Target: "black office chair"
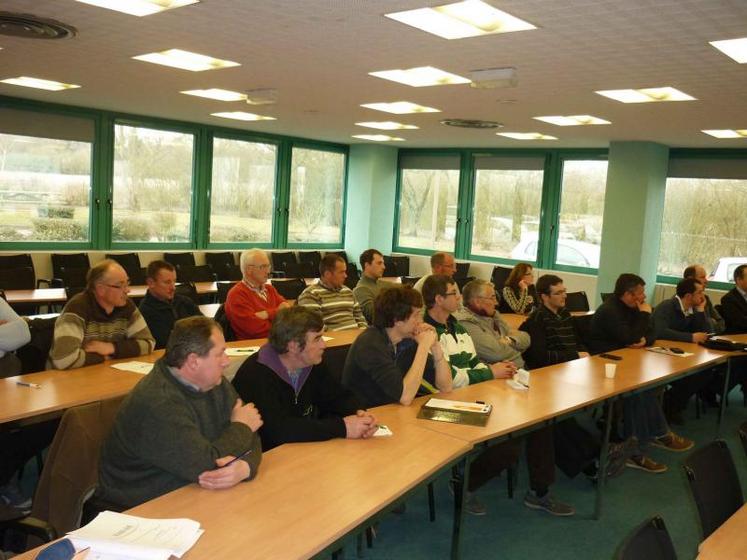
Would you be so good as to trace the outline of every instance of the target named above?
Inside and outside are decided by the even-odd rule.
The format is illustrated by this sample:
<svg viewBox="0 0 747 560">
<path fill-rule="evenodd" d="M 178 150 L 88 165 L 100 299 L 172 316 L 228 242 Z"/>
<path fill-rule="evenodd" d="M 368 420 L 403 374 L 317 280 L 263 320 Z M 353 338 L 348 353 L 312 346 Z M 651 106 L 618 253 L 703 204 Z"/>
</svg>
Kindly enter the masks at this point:
<svg viewBox="0 0 747 560">
<path fill-rule="evenodd" d="M 298 257 L 299 263 L 307 263 L 311 265 L 311 270 L 314 272 L 309 276 L 305 277 L 319 277 L 319 267 L 322 257 L 320 251 L 304 251 L 298 253 Z"/>
<path fill-rule="evenodd" d="M 422 277 L 414 276 L 401 276 L 401 281 L 402 285 L 407 285 L 411 287 L 415 285 Z"/>
<path fill-rule="evenodd" d="M 46 362 L 53 340 L 56 317 L 52 318 L 37 318 L 29 320 L 28 323 L 30 334 L 30 341 L 26 344 L 16 350 L 16 355 L 22 363 L 22 374 L 33 373 L 46 370 Z"/>
<path fill-rule="evenodd" d="M 222 282 L 220 281 L 216 283 L 217 289 L 217 303 L 225 303 L 228 292 L 239 282 Z"/>
<path fill-rule="evenodd" d="M 36 282 L 33 268 L 26 266 L 15 268 L 0 268 L 0 289 L 5 290 L 32 290 L 36 288 Z M 13 304 L 12 306 L 17 313 L 21 315 L 32 315 L 38 313 L 38 306 L 35 304 Z"/>
<path fill-rule="evenodd" d="M 205 259 L 207 264 L 212 270 L 219 281 L 236 281 L 242 278 L 241 270 L 234 260 L 232 253 L 228 252 L 220 253 L 205 253 Z"/>
<path fill-rule="evenodd" d="M 272 286 L 276 289 L 278 293 L 286 299 L 291 300 L 297 300 L 300 294 L 303 292 L 306 287 L 304 280 L 300 278 L 273 278 L 271 281 Z"/>
<path fill-rule="evenodd" d="M 86 280 L 89 269 L 87 268 L 70 268 L 63 266 L 59 269 L 59 274 L 54 274 L 61 282 L 62 287 L 73 292 L 78 293 L 86 288 Z"/>
<path fill-rule="evenodd" d="M 14 269 L 29 268 L 32 270 L 34 277 L 36 276 L 34 264 L 33 260 L 30 254 L 21 254 L 0 256 L 0 271 L 9 271 Z M 35 287 L 40 288 L 44 284 L 51 286 L 51 279 L 36 279 Z M 20 288 L 24 290 L 28 288 Z"/>
<path fill-rule="evenodd" d="M 704 540 L 743 505 L 744 501 L 741 487 L 733 459 L 725 441 L 717 439 L 690 454 L 685 460 L 683 465 L 699 515 Z"/>
<path fill-rule="evenodd" d="M 198 306 L 201 302 L 194 283 L 190 282 L 184 282 L 176 285 L 175 289 L 175 293 L 189 298 Z"/>
<path fill-rule="evenodd" d="M 197 266 L 193 265 L 178 265 L 176 268 L 178 282 L 213 282 L 217 281 L 217 277 L 212 268 L 208 265 L 201 265 Z"/>
<path fill-rule="evenodd" d="M 468 277 L 470 267 L 472 263 L 466 262 L 456 262 L 456 271 L 454 274 L 453 278 L 456 280 L 460 278 L 464 278 Z"/>
<path fill-rule="evenodd" d="M 51 254 L 51 258 L 54 278 L 62 278 L 62 269 L 64 268 L 68 270 L 73 269 L 82 269 L 86 270 L 90 269 L 90 263 L 88 255 L 85 253 L 77 253 L 75 254 Z"/>
<path fill-rule="evenodd" d="M 742 423 L 738 429 L 738 433 L 743 447 L 746 454 L 747 454 L 747 421 Z"/>
<path fill-rule="evenodd" d="M 284 275 L 286 266 L 289 263 L 297 263 L 298 261 L 294 252 L 272 252 L 270 255 L 273 274 L 279 276 Z"/>
<path fill-rule="evenodd" d="M 145 274 L 145 270 L 141 265 L 139 257 L 136 253 L 106 254 L 106 258 L 116 261 L 123 267 L 127 274 L 131 285 L 146 285 Z"/>
<path fill-rule="evenodd" d="M 221 327 L 224 335 L 224 339 L 228 342 L 236 340 L 236 336 L 226 315 L 224 303 L 221 303 L 216 312 L 214 319 Z"/>
<path fill-rule="evenodd" d="M 498 294 L 500 294 L 512 270 L 512 268 L 505 267 L 501 266 L 495 266 L 492 272 L 491 277 L 491 282 L 493 283 Z"/>
<path fill-rule="evenodd" d="M 607 301 L 612 297 L 615 295 L 613 293 L 609 293 L 601 292 L 600 295 L 603 303 Z"/>
<path fill-rule="evenodd" d="M 567 294 L 566 306 L 566 310 L 570 312 L 585 312 L 590 310 L 588 298 L 586 292 L 582 291 L 572 292 Z"/>
<path fill-rule="evenodd" d="M 677 560 L 676 553 L 672 541 L 662 518 L 655 516 L 647 520 L 637 527 L 622 543 L 615 554 L 615 560 Z"/>
<path fill-rule="evenodd" d="M 572 322 L 578 337 L 582 343 L 586 348 L 590 348 L 591 331 L 591 327 L 593 319 L 593 315 L 589 314 L 588 315 L 572 316 Z"/>
<path fill-rule="evenodd" d="M 388 270 L 384 271 L 386 276 L 408 276 L 410 271 L 410 258 L 407 256 L 390 256 L 391 263 L 396 266 L 396 272 L 392 273 Z"/>
<path fill-rule="evenodd" d="M 475 278 L 474 276 L 464 277 L 456 277 L 456 276 L 453 278 L 457 285 L 460 291 L 461 292 L 464 288 L 465 285 L 469 282 L 476 279 Z"/>
<path fill-rule="evenodd" d="M 284 273 L 286 278 L 314 278 L 319 277 L 319 270 L 318 263 L 316 267 L 310 262 L 306 262 L 290 263 L 291 262 L 285 264 L 285 269 Z"/>
<path fill-rule="evenodd" d="M 164 253 L 163 257 L 165 261 L 171 263 L 174 267 L 185 266 L 195 266 L 195 259 L 193 253 L 189 252 L 184 252 L 182 253 Z"/>
<path fill-rule="evenodd" d="M 357 267 L 354 263 L 347 263 L 347 276 L 344 285 L 351 289 L 351 290 L 355 288 L 357 284 L 360 279 L 360 274 Z"/>
</svg>

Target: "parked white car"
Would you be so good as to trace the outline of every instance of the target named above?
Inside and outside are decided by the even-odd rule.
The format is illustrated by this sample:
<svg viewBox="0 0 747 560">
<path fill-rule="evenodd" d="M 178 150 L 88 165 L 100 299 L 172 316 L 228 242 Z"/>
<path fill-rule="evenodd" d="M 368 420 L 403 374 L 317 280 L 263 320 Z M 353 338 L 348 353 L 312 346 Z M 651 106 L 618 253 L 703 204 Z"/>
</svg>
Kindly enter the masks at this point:
<svg viewBox="0 0 747 560">
<path fill-rule="evenodd" d="M 600 246 L 589 243 L 575 240 L 562 238 L 558 240 L 557 259 L 558 264 L 588 268 L 599 268 Z M 513 249 L 510 256 L 513 259 L 530 262 L 536 261 L 537 257 L 537 251 L 538 239 L 536 233 L 523 238 Z"/>
<path fill-rule="evenodd" d="M 722 257 L 717 262 L 708 278 L 711 281 L 730 283 L 734 283 L 733 275 L 736 268 L 741 264 L 747 264 L 747 257 Z"/>
</svg>

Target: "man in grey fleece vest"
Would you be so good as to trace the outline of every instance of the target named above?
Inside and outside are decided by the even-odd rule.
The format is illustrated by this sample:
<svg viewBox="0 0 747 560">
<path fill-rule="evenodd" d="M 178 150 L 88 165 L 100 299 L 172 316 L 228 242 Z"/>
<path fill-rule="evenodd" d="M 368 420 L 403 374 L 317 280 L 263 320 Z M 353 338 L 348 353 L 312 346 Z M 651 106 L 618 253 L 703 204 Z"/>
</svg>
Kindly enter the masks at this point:
<svg viewBox="0 0 747 560">
<path fill-rule="evenodd" d="M 211 319 L 204 317 L 191 317 L 177 321 L 168 341 L 165 355 L 124 401 L 109 436 L 102 447 L 97 494 L 104 501 L 126 507 L 131 507 L 193 482 L 207 489 L 229 488 L 240 482 L 255 477 L 261 458 L 261 448 L 257 431 L 262 424 L 261 416 L 252 403 L 244 405 L 231 385 L 221 374 L 229 362 L 225 352 L 226 344 L 220 327 Z"/>
</svg>

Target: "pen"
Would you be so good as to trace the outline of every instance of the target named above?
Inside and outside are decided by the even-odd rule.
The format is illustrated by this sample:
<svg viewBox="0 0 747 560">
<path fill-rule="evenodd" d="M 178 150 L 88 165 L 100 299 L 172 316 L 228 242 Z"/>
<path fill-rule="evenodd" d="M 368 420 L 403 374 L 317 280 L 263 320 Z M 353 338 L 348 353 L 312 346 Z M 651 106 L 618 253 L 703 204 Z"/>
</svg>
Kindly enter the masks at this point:
<svg viewBox="0 0 747 560">
<path fill-rule="evenodd" d="M 224 465 L 222 466 L 224 467 L 228 466 L 237 461 L 238 460 L 242 459 L 248 455 L 252 452 L 252 448 L 243 453 L 233 459 Z"/>
<path fill-rule="evenodd" d="M 27 382 L 21 381 L 16 381 L 16 384 L 21 386 L 32 387 L 30 388 L 40 389 L 41 385 L 34 383 Z"/>
</svg>

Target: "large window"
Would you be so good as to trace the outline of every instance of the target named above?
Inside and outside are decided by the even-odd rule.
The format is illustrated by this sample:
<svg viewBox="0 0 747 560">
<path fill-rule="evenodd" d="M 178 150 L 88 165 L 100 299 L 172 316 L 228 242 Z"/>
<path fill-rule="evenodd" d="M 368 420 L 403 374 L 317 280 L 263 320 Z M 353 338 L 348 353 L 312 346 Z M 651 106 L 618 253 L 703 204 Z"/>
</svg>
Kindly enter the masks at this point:
<svg viewBox="0 0 747 560">
<path fill-rule="evenodd" d="M 345 170 L 345 157 L 344 153 L 293 147 L 292 155 L 290 201 L 288 228 L 288 243 L 317 245 L 322 244 L 340 244 L 343 238 L 342 223 L 343 218 Z"/>
<path fill-rule="evenodd" d="M 485 156 L 474 158 L 475 172 L 475 189 L 472 225 L 472 240 L 471 255 L 506 258 L 534 262 L 537 257 L 538 236 L 543 179 L 544 158 L 518 158 Z"/>
<path fill-rule="evenodd" d="M 447 251 L 454 251 L 457 220 L 457 210 L 460 172 L 459 171 L 459 156 L 433 157 L 408 156 L 402 158 L 401 165 L 398 236 L 397 247 Z"/>
<path fill-rule="evenodd" d="M 739 264 L 747 262 L 747 163 L 743 160 L 674 160 L 670 162 L 669 177 L 666 184 L 665 207 L 660 241 L 659 274 L 679 277 L 686 266 L 695 263 L 703 264 L 712 281 L 733 282 L 733 269 Z"/>
<path fill-rule="evenodd" d="M 194 136 L 195 135 L 126 125 L 116 125 L 114 145 L 114 192 L 112 226 L 112 241 L 117 242 L 188 243 L 191 239 L 192 181 Z"/>
<path fill-rule="evenodd" d="M 91 163 L 94 128 L 92 120 L 49 114 L 43 116 L 43 127 L 34 117 L 34 113 L 9 109 L 0 109 L 0 242 L 88 242 L 90 238 Z"/>
<path fill-rule="evenodd" d="M 601 242 L 607 169 L 607 161 L 591 160 L 565 160 L 563 164 L 562 186 L 560 206 L 558 236 L 555 264 L 586 268 L 598 268 Z"/>
<path fill-rule="evenodd" d="M 276 165 L 277 149 L 275 145 L 270 144 L 215 138 L 213 144 L 210 234 L 210 243 L 239 242 L 270 243 L 272 238 L 272 218 L 274 214 L 275 171 Z"/>
</svg>

